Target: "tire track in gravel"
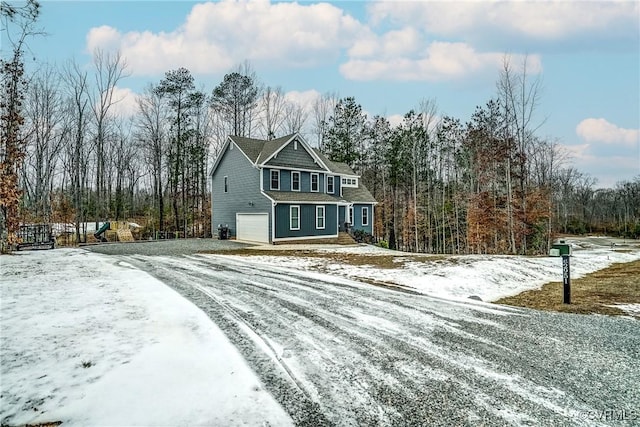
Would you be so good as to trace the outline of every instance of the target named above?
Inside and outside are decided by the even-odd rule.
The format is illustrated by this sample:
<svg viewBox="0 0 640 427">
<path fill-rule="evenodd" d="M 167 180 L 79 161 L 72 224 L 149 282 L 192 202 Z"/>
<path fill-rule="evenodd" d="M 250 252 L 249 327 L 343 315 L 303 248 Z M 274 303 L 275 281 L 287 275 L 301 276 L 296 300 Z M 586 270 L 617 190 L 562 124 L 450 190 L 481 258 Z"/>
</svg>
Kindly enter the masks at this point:
<svg viewBox="0 0 640 427">
<path fill-rule="evenodd" d="M 565 396 L 552 386 L 546 387 L 537 383 L 531 373 L 522 376 L 512 360 L 527 361 L 509 351 L 519 332 L 509 326 L 529 317 L 521 310 L 495 308 L 482 304 L 456 302 L 384 289 L 337 278 L 333 281 L 309 273 L 250 264 L 225 257 L 199 256 L 181 257 L 132 256 L 126 259 L 175 289 L 205 311 L 237 347 L 268 389 L 299 425 L 473 425 L 477 424 L 502 425 L 509 422 L 539 424 L 589 425 L 581 420 L 571 421 L 561 411 L 567 406 L 585 410 L 590 409 L 572 396 Z M 534 348 L 530 350 L 537 358 L 545 353 Z"/>
</svg>

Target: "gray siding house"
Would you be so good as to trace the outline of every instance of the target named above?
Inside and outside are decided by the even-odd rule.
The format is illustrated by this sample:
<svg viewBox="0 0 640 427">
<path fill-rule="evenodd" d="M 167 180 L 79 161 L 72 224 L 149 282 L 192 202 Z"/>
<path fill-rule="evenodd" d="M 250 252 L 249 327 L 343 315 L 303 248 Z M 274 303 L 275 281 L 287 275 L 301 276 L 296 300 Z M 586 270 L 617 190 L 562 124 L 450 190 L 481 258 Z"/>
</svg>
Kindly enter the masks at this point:
<svg viewBox="0 0 640 427">
<path fill-rule="evenodd" d="M 295 134 L 269 141 L 233 136 L 229 136 L 211 171 L 212 195 L 212 231 L 221 226 L 229 226 L 231 236 L 239 240 L 270 243 L 300 239 L 329 238 L 338 237 L 339 232 L 349 229 L 373 232 L 375 199 L 360 181 L 360 177 L 346 164 L 329 161 L 319 150 L 310 147 L 299 134 Z"/>
</svg>

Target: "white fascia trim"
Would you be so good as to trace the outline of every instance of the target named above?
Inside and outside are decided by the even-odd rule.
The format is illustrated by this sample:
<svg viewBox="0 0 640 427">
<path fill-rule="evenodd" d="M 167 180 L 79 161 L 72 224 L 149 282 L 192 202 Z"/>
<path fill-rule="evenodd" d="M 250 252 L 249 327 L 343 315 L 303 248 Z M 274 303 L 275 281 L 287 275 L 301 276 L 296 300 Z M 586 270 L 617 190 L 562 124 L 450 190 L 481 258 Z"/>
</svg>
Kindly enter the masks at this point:
<svg viewBox="0 0 640 427">
<path fill-rule="evenodd" d="M 266 196 L 266 194 L 264 194 L 264 173 L 263 168 L 257 167 L 258 171 L 260 176 L 259 175 L 260 185 L 260 189 L 259 187 L 261 193 Z"/>
<path fill-rule="evenodd" d="M 231 140 L 228 136 L 228 138 L 219 154 L 214 163 L 209 176 L 213 178 L 214 173 L 219 165 L 219 164 L 226 153 L 228 151 L 228 147 L 231 141 Z"/>
<path fill-rule="evenodd" d="M 231 137 L 228 137 L 229 141 L 234 144 L 235 144 L 235 146 L 245 157 L 255 168 L 256 164 L 256 163 L 249 158 L 245 152 L 241 149 L 239 145 L 232 141 Z"/>
<path fill-rule="evenodd" d="M 260 162 L 260 166 L 265 166 L 268 161 L 277 156 L 277 154 L 281 151 L 293 140 L 297 138 L 300 143 L 304 149 L 308 152 L 317 164 L 325 170 L 323 171 L 331 171 L 322 161 L 316 154 L 310 146 L 305 141 L 300 134 L 296 133 L 279 147 L 274 153 L 263 161 Z"/>
<path fill-rule="evenodd" d="M 325 174 L 328 172 L 324 170 L 299 168 L 300 167 L 283 166 L 277 165 L 279 166 L 265 164 L 267 165 L 257 165 L 260 167 L 272 169 L 276 169 L 294 171 L 306 172 L 313 173 Z"/>
<path fill-rule="evenodd" d="M 260 191 L 263 196 L 272 202 L 273 205 L 277 205 L 277 202 L 272 198 L 268 196 L 265 192 L 261 190 L 262 191 Z"/>
<path fill-rule="evenodd" d="M 326 206 L 335 205 L 340 205 L 340 203 L 332 201 L 273 201 L 277 204 L 284 204 L 305 205 L 328 205 Z"/>
<path fill-rule="evenodd" d="M 265 166 L 266 162 L 267 162 L 273 158 L 277 157 L 277 154 L 293 140 L 296 136 L 296 134 L 294 134 L 280 146 L 277 150 L 264 160 L 260 162 L 260 166 Z"/>
<path fill-rule="evenodd" d="M 340 235 L 336 234 L 332 235 L 326 234 L 328 235 L 321 235 L 305 236 L 295 237 L 279 238 L 272 240 L 275 242 L 285 241 L 300 240 L 322 239 L 327 238 L 336 238 Z"/>
<path fill-rule="evenodd" d="M 235 144 L 235 146 L 243 155 L 252 166 L 255 167 L 258 165 L 250 159 L 246 154 L 238 145 L 234 143 L 230 136 L 228 136 L 226 141 L 221 150 L 219 155 L 214 163 L 211 170 L 210 175 L 212 178 L 214 173 L 222 159 L 226 154 L 229 151 L 228 148 L 231 143 Z"/>
<path fill-rule="evenodd" d="M 271 238 L 270 243 L 272 243 L 275 241 L 276 229 L 275 209 L 277 205 L 277 203 L 271 199 L 272 200 L 271 213 Z"/>
<path fill-rule="evenodd" d="M 327 166 L 314 151 L 299 134 L 296 134 L 297 138 L 298 137 L 301 144 L 305 149 L 314 159 L 319 166 L 323 167 L 326 171 L 331 172 L 329 168 Z"/>
</svg>

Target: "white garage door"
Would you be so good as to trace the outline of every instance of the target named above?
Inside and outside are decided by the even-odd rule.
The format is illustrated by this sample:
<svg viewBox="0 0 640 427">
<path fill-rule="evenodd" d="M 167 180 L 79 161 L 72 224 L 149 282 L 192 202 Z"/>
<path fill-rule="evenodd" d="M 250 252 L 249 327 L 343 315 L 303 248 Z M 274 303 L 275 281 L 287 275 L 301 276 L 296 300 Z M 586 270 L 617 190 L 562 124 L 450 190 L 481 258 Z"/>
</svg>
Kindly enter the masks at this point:
<svg viewBox="0 0 640 427">
<path fill-rule="evenodd" d="M 236 225 L 237 229 L 236 236 L 237 240 L 269 243 L 268 226 L 268 219 L 269 217 L 267 213 L 253 214 L 244 214 L 238 213 L 236 216 Z"/>
</svg>

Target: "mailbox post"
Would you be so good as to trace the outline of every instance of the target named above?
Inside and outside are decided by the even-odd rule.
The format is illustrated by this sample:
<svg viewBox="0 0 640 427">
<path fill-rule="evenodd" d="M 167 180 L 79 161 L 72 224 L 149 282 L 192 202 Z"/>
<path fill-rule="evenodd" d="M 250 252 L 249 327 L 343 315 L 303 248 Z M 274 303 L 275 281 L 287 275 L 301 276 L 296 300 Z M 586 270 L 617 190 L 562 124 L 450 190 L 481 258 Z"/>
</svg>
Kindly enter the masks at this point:
<svg viewBox="0 0 640 427">
<path fill-rule="evenodd" d="M 563 304 L 570 304 L 571 295 L 570 286 L 570 255 L 562 255 L 563 277 Z"/>
</svg>

